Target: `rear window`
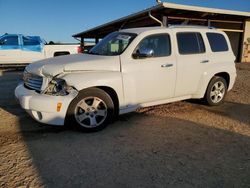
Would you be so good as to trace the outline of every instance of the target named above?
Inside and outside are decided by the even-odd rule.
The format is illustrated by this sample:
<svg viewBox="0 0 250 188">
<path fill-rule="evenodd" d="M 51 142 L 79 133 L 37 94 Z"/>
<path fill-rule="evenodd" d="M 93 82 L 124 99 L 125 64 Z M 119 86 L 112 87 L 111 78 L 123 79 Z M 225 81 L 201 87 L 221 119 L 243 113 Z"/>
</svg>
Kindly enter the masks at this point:
<svg viewBox="0 0 250 188">
<path fill-rule="evenodd" d="M 225 38 L 222 34 L 216 33 L 206 33 L 211 49 L 213 52 L 217 52 L 228 51 L 228 46 Z"/>
<path fill-rule="evenodd" d="M 177 33 L 177 35 L 178 49 L 180 54 L 196 54 L 203 53 L 205 52 L 205 48 L 203 40 L 201 34 L 197 32 L 180 32 L 182 33 Z"/>
</svg>

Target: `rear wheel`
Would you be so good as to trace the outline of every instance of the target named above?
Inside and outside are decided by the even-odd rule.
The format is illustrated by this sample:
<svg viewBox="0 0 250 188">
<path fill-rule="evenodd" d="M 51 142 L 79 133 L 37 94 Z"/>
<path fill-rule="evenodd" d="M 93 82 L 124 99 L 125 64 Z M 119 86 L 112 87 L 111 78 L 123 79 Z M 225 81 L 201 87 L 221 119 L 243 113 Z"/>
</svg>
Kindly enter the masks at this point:
<svg viewBox="0 0 250 188">
<path fill-rule="evenodd" d="M 224 78 L 216 76 L 214 77 L 213 77 L 209 84 L 205 95 L 205 99 L 208 104 L 212 106 L 216 106 L 219 105 L 224 102 L 225 97 L 227 92 L 227 84 Z"/>
<path fill-rule="evenodd" d="M 104 128 L 113 120 L 114 116 L 114 104 L 111 98 L 107 93 L 100 89 L 96 88 L 90 88 L 88 89 L 83 91 L 79 93 L 77 97 L 72 101 L 69 107 L 67 115 L 67 123 L 75 126 L 82 131 L 87 132 L 91 132 L 98 131 Z"/>
</svg>

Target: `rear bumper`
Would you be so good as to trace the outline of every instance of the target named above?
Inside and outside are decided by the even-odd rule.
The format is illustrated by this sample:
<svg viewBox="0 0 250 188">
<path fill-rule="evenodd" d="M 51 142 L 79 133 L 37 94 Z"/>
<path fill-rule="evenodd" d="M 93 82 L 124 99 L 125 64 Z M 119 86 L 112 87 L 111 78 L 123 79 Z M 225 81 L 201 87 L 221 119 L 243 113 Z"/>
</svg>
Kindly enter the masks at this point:
<svg viewBox="0 0 250 188">
<path fill-rule="evenodd" d="M 53 96 L 42 94 L 40 94 L 32 90 L 30 90 L 24 87 L 22 82 L 21 84 L 20 84 L 16 87 L 15 91 L 15 95 L 19 102 L 22 108 L 26 110 L 31 116 L 33 118 L 37 121 L 42 123 L 54 125 L 64 125 L 66 115 L 68 107 L 71 101 L 77 96 L 78 92 L 74 90 L 69 94 L 65 96 Z M 61 108 L 59 112 L 57 108 L 58 103 L 61 103 Z"/>
</svg>

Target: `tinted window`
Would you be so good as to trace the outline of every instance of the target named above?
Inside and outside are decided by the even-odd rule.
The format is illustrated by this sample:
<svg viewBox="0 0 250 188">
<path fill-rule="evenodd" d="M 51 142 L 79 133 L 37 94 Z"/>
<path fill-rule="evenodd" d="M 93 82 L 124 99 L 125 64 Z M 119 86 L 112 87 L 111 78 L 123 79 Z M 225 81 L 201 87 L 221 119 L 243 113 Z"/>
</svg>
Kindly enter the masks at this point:
<svg viewBox="0 0 250 188">
<path fill-rule="evenodd" d="M 146 49 L 152 49 L 154 52 L 154 57 L 158 57 L 169 56 L 171 53 L 171 49 L 170 38 L 168 34 L 161 34 L 159 35 L 155 35 L 149 36 L 145 38 L 141 41 L 136 49 L 136 51 L 140 52 L 141 50 Z"/>
<path fill-rule="evenodd" d="M 202 37 L 200 33 L 186 32 L 184 33 L 177 33 L 177 38 L 179 53 L 182 54 L 194 54 L 203 53 L 205 52 L 205 48 L 204 43 Z"/>
<path fill-rule="evenodd" d="M 228 51 L 228 46 L 225 38 L 222 34 L 214 33 L 206 33 L 207 37 L 211 47 L 211 49 L 213 52 Z"/>
<path fill-rule="evenodd" d="M 23 45 L 40 45 L 40 42 L 39 41 L 29 37 L 23 37 Z"/>
<path fill-rule="evenodd" d="M 2 45 L 18 45 L 18 37 L 16 36 L 6 36 L 0 39 L 1 46 Z"/>
</svg>

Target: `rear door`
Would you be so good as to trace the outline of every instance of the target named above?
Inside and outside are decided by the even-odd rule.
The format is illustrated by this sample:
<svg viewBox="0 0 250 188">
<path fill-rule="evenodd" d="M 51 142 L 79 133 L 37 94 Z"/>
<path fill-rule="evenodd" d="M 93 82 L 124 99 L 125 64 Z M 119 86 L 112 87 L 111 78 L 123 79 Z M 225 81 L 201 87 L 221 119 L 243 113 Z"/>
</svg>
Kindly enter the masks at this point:
<svg viewBox="0 0 250 188">
<path fill-rule="evenodd" d="M 197 91 L 202 77 L 209 65 L 209 58 L 207 56 L 202 32 L 177 30 L 175 33 L 177 44 L 177 75 L 175 97 L 190 95 L 195 94 Z"/>
</svg>

